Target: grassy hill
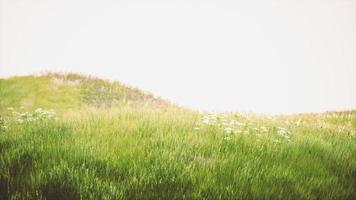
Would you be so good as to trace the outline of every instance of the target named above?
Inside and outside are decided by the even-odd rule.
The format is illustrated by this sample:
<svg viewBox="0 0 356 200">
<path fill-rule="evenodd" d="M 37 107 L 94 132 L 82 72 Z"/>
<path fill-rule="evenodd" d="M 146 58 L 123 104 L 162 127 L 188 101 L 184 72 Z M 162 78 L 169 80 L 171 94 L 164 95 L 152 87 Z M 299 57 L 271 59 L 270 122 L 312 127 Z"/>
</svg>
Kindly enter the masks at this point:
<svg viewBox="0 0 356 200">
<path fill-rule="evenodd" d="M 138 89 L 129 87 L 118 82 L 111 82 L 93 77 L 80 75 L 71 73 L 66 74 L 52 73 L 48 73 L 40 76 L 34 76 L 14 77 L 9 79 L 3 80 L 0 79 L 0 94 L 2 98 L 0 102 L 0 111 L 3 112 L 8 107 L 23 107 L 27 110 L 36 109 L 34 108 L 42 107 L 66 112 L 69 109 L 74 109 L 76 110 L 90 106 L 101 107 L 113 107 L 115 106 L 131 104 L 142 106 L 165 107 L 169 105 L 166 101 L 156 98 L 151 94 L 143 92 Z"/>
<path fill-rule="evenodd" d="M 0 199 L 356 199 L 356 111 L 334 113 L 281 116 L 261 116 L 249 114 L 227 113 L 200 113 L 178 107 L 137 89 L 131 88 L 119 83 L 73 74 L 53 74 L 38 76 L 26 76 L 0 80 Z"/>
</svg>

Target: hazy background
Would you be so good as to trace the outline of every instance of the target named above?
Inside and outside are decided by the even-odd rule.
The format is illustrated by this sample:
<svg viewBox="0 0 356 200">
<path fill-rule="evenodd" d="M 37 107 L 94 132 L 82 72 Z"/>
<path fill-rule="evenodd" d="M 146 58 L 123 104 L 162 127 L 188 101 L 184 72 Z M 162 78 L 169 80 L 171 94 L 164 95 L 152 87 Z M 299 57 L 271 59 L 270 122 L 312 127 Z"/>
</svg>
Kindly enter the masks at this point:
<svg viewBox="0 0 356 200">
<path fill-rule="evenodd" d="M 100 0 L 0 0 L 0 76 L 19 75 L 49 70 L 79 72 L 117 80 L 152 92 L 179 104 L 199 109 L 220 110 L 233 110 L 277 113 L 315 112 L 356 108 L 356 0 L 284 0 L 206 1 L 182 0 L 174 1 L 164 0 L 160 1 L 136 0 L 117 1 Z"/>
</svg>

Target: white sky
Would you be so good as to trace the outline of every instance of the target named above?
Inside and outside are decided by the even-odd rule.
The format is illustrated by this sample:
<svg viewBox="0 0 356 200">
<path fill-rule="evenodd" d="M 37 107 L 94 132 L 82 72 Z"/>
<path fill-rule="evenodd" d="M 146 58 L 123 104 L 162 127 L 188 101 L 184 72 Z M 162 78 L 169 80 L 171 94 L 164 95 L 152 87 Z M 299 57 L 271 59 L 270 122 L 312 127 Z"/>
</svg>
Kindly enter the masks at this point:
<svg viewBox="0 0 356 200">
<path fill-rule="evenodd" d="M 188 0 L 168 1 L 128 0 L 120 1 L 98 0 L 0 0 L 0 76 L 27 74 L 46 70 L 80 72 L 117 80 L 147 90 L 181 105 L 199 109 L 261 112 L 274 114 L 279 113 L 315 112 L 356 108 L 356 0 L 283 0 L 207 1 Z"/>
</svg>

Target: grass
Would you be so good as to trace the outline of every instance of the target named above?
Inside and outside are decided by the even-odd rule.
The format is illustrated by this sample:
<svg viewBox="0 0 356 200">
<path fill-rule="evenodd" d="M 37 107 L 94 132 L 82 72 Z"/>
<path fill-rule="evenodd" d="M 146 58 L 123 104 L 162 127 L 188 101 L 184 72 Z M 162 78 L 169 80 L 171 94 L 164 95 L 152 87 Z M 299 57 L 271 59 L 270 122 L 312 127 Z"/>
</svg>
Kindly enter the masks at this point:
<svg viewBox="0 0 356 200">
<path fill-rule="evenodd" d="M 283 116 L 260 116 L 248 114 L 229 113 L 219 114 L 199 113 L 174 106 L 162 100 L 117 82 L 113 83 L 99 79 L 71 74 L 49 74 L 38 77 L 30 76 L 0 80 L 0 199 L 356 199 L 356 111 L 348 112 Z M 41 117 L 34 110 L 39 107 L 57 112 L 55 117 Z M 20 113 L 30 112 L 25 116 Z M 27 115 L 35 120 L 28 120 Z M 24 119 L 20 124 L 19 119 Z"/>
</svg>

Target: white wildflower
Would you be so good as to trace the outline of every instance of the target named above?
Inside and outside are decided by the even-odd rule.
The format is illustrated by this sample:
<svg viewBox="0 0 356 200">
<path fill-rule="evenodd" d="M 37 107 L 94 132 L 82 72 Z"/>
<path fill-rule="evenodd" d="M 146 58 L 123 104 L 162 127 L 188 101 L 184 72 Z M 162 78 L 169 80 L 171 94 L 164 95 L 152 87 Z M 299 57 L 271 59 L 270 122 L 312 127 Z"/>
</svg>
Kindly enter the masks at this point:
<svg viewBox="0 0 356 200">
<path fill-rule="evenodd" d="M 279 127 L 278 128 L 278 133 L 282 135 L 286 134 L 287 132 L 285 128 Z"/>
<path fill-rule="evenodd" d="M 227 140 L 228 141 L 232 139 L 232 138 L 228 136 L 223 138 L 225 139 L 223 140 Z"/>
</svg>

